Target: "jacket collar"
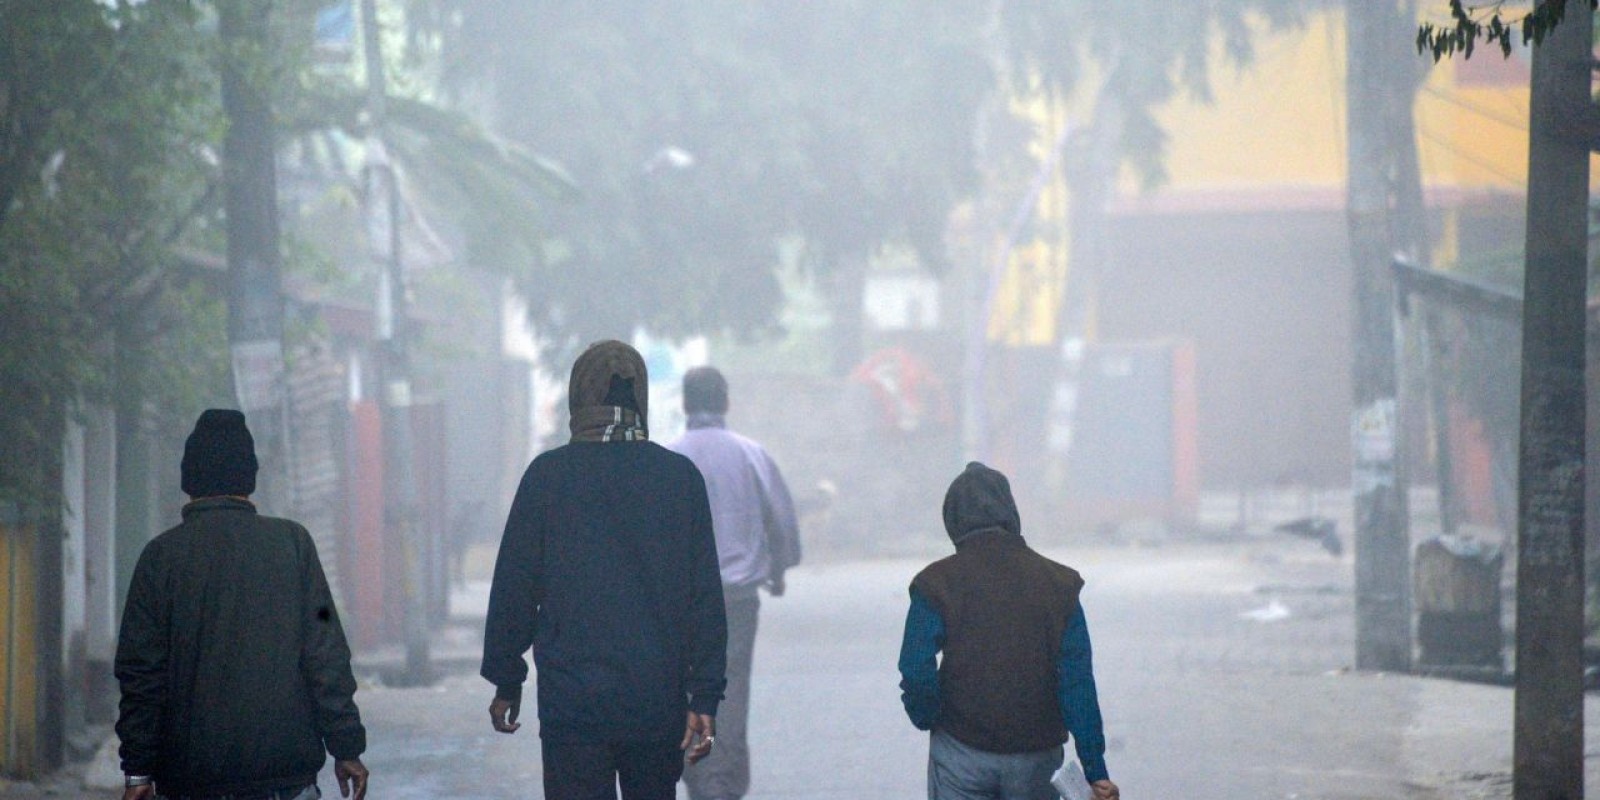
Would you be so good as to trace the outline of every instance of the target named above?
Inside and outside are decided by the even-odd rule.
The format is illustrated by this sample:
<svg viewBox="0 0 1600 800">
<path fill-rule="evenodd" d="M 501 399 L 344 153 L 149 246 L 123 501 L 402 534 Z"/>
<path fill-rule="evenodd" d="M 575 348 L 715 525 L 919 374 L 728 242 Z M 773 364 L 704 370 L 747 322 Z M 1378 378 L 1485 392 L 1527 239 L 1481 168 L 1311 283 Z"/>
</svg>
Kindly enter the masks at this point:
<svg viewBox="0 0 1600 800">
<path fill-rule="evenodd" d="M 1026 546 L 1025 540 L 1021 534 L 1014 533 L 1002 527 L 995 526 L 978 529 L 963 535 L 961 539 L 954 543 L 958 551 L 969 549 L 982 549 L 1020 547 Z"/>
<path fill-rule="evenodd" d="M 235 496 L 213 496 L 194 499 L 182 508 L 182 514 L 185 519 L 196 513 L 221 510 L 242 511 L 256 514 L 256 505 L 247 498 Z"/>
</svg>

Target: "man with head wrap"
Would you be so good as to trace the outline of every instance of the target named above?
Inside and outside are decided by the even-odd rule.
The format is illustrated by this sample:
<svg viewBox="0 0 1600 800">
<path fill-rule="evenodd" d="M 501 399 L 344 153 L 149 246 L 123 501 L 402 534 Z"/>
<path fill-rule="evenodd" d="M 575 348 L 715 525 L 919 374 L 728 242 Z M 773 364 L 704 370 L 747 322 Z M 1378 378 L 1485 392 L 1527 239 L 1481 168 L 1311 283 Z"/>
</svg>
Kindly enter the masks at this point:
<svg viewBox="0 0 1600 800">
<path fill-rule="evenodd" d="M 494 730 L 514 734 L 528 668 L 522 653 L 533 648 L 546 799 L 615 797 L 619 783 L 624 800 L 672 800 L 686 760 L 693 765 L 712 751 L 716 710 L 724 689 L 726 626 L 710 509 L 703 479 L 691 461 L 648 440 L 648 379 L 642 357 L 624 342 L 606 341 L 590 346 L 574 363 L 569 384 L 571 442 L 535 458 L 523 476 L 507 519 L 493 576 L 481 674 L 497 688 L 489 710 Z"/>
<path fill-rule="evenodd" d="M 181 464 L 182 490 L 192 498 L 182 511 L 182 523 L 149 541 L 140 556 L 128 591 L 115 662 L 122 697 L 117 728 L 126 787 L 123 800 L 233 797 L 242 800 L 315 800 L 317 774 L 331 753 L 341 791 L 362 800 L 369 775 L 359 758 L 367 742 L 356 704 L 349 651 L 314 543 L 306 529 L 295 522 L 259 515 L 248 497 L 255 491 L 257 467 L 252 435 L 239 411 L 214 409 L 203 412 L 187 440 Z"/>
<path fill-rule="evenodd" d="M 1052 773 L 1062 764 L 1062 745 L 1070 734 L 1095 800 L 1114 800 L 1119 794 L 1105 767 L 1102 722 L 1093 675 L 1089 634 L 1078 596 L 1084 584 L 1078 573 L 1031 550 L 1020 535 L 1020 519 L 1005 475 L 974 461 L 950 485 L 943 504 L 943 520 L 957 553 L 929 566 L 914 577 L 899 664 L 903 705 L 915 727 L 931 731 L 928 786 L 930 800 L 997 798 L 1004 800 L 1056 800 L 1059 796 L 1051 784 Z"/>
</svg>

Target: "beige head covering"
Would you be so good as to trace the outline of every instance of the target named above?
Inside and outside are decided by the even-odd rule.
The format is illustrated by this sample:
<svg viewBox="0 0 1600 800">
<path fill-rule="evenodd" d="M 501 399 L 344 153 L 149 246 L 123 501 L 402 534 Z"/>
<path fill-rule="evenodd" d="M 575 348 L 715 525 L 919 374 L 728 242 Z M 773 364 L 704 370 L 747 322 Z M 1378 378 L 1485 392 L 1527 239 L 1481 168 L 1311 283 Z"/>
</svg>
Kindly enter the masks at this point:
<svg viewBox="0 0 1600 800">
<path fill-rule="evenodd" d="M 647 439 L 648 377 L 645 364 L 639 353 L 628 344 L 613 339 L 591 344 L 574 363 L 569 381 L 568 394 L 571 430 L 574 441 L 632 441 Z"/>
</svg>

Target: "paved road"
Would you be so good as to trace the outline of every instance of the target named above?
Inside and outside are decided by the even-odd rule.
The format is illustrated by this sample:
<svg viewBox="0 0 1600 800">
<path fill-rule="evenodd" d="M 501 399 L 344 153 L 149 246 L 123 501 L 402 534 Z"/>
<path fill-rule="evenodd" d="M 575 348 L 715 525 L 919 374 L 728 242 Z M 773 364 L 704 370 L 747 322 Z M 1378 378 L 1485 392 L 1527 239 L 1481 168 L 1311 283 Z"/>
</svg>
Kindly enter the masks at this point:
<svg viewBox="0 0 1600 800">
<path fill-rule="evenodd" d="M 1099 549 L 1042 548 L 1083 571 L 1114 774 L 1129 799 L 1410 798 L 1421 800 L 1509 796 L 1511 693 L 1502 688 L 1350 671 L 1353 632 L 1349 561 L 1335 561 L 1313 546 L 1288 539 L 1229 544 Z M 758 645 L 752 724 L 755 783 L 750 800 L 923 797 L 926 739 L 906 722 L 899 706 L 895 665 L 907 583 L 922 561 L 902 560 L 808 566 L 792 574 L 789 597 L 765 602 Z M 531 728 L 509 738 L 486 730 L 487 685 L 462 675 L 430 690 L 374 689 L 361 698 L 374 732 L 370 760 L 385 791 L 379 797 L 539 797 L 537 747 Z M 1243 615 L 1264 611 L 1275 621 L 1256 621 Z"/>
<path fill-rule="evenodd" d="M 1264 540 L 1239 543 L 1132 548 L 1041 548 L 1082 571 L 1089 582 L 1084 599 L 1093 636 L 1113 774 L 1130 800 L 1411 798 L 1429 800 L 1509 796 L 1511 693 L 1507 689 L 1401 676 L 1352 673 L 1350 565 L 1296 540 Z M 910 727 L 899 708 L 895 662 L 908 582 L 920 560 L 809 565 L 791 574 L 790 595 L 764 605 L 753 698 L 754 800 L 919 798 L 923 796 L 926 737 Z M 487 724 L 488 684 L 464 672 L 423 690 L 366 686 L 358 696 L 370 733 L 375 798 L 540 798 L 538 748 L 532 724 L 513 737 L 493 734 Z M 1600 707 L 1590 703 L 1588 720 L 1600 719 Z M 1591 768 L 1590 785 L 1600 787 L 1600 773 Z M 29 796 L 14 786 L 0 796 Z M 1278 620 L 1247 619 L 1252 611 Z M 325 775 L 324 792 L 338 796 Z"/>
</svg>

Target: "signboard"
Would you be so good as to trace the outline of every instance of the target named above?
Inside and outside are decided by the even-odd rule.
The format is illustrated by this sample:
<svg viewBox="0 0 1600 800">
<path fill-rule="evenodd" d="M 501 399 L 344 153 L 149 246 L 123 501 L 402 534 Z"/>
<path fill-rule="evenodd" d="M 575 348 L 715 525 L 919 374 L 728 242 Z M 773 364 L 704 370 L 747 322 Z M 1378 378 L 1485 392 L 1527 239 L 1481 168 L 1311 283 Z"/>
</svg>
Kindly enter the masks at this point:
<svg viewBox="0 0 1600 800">
<path fill-rule="evenodd" d="M 284 392 L 285 365 L 281 342 L 274 340 L 255 340 L 232 345 L 232 363 L 235 388 L 241 411 L 246 413 L 282 407 Z"/>
</svg>

